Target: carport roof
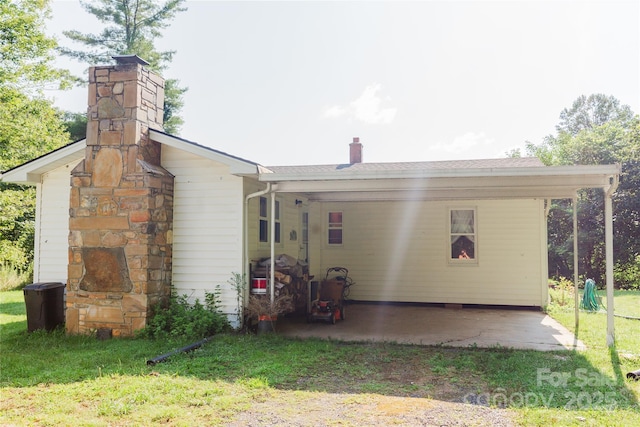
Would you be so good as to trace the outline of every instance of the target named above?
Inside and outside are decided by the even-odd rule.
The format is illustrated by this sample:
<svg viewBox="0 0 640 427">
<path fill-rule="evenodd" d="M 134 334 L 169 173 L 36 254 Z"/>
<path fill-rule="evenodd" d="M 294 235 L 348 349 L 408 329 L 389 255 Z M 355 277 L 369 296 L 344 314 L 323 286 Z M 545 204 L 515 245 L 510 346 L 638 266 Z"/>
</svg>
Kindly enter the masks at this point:
<svg viewBox="0 0 640 427">
<path fill-rule="evenodd" d="M 392 163 L 363 163 L 331 165 L 285 166 L 268 167 L 259 174 L 259 181 L 276 184 L 275 192 L 302 193 L 311 200 L 324 201 L 394 200 L 438 200 L 496 198 L 573 198 L 578 190 L 584 188 L 608 188 L 620 171 L 620 165 L 595 165 L 545 166 L 536 158 L 505 158 L 450 161 Z"/>
</svg>

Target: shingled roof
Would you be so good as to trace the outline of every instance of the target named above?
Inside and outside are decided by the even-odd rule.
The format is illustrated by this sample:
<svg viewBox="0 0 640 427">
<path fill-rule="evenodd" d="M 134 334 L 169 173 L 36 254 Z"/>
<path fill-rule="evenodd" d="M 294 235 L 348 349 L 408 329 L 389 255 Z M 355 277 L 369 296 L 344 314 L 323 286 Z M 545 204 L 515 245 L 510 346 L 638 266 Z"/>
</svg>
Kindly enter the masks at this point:
<svg viewBox="0 0 640 427">
<path fill-rule="evenodd" d="M 442 170 L 461 169 L 498 169 L 507 168 L 540 167 L 545 165 L 538 158 L 532 157 L 518 158 L 483 159 L 467 160 L 435 161 L 425 162 L 406 162 L 384 163 L 366 163 L 319 165 L 277 166 L 267 166 L 268 170 L 274 173 L 283 174 L 302 174 L 325 173 L 344 171 L 357 172 L 394 171 Z"/>
</svg>

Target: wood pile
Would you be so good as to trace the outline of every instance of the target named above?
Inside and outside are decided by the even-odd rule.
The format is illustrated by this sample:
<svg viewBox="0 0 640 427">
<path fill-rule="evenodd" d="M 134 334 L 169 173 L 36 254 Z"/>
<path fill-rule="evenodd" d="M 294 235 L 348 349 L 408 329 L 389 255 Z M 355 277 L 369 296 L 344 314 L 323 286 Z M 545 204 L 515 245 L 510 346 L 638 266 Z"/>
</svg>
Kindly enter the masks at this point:
<svg viewBox="0 0 640 427">
<path fill-rule="evenodd" d="M 310 278 L 308 270 L 308 265 L 299 261 L 292 257 L 285 255 L 279 255 L 276 259 L 274 270 L 275 286 L 275 295 L 290 295 L 292 299 L 294 313 L 299 314 L 305 314 L 307 310 L 307 306 L 308 290 L 307 285 Z M 270 278 L 270 258 L 258 260 L 258 262 L 252 269 L 251 278 Z"/>
</svg>

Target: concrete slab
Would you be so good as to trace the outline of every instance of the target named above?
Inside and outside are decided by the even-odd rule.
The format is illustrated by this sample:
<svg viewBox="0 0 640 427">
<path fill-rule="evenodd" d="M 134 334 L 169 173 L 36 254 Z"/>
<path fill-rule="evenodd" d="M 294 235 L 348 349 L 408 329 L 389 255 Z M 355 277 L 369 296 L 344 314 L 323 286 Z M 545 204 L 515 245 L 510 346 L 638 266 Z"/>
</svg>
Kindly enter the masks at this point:
<svg viewBox="0 0 640 427">
<path fill-rule="evenodd" d="M 475 346 L 485 348 L 500 346 L 510 348 L 546 351 L 561 350 L 583 350 L 587 348 L 573 334 L 555 320 L 540 311 L 526 310 L 470 308 L 457 309 L 425 306 L 401 305 L 354 304 L 345 307 L 346 320 L 338 320 L 335 325 L 322 321 L 307 323 L 304 317 L 278 319 L 277 332 L 286 336 L 303 338 L 312 337 L 345 341 L 388 342 L 421 345 L 440 345 L 458 347 L 466 347 Z"/>
</svg>

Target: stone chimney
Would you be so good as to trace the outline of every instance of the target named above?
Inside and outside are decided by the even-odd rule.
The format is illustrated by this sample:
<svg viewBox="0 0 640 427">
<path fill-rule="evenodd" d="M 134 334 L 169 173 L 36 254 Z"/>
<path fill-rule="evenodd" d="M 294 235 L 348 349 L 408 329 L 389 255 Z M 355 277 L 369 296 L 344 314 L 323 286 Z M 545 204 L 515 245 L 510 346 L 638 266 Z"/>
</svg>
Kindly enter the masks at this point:
<svg viewBox="0 0 640 427">
<path fill-rule="evenodd" d="M 118 336 L 129 336 L 145 325 L 151 309 L 158 302 L 166 301 L 170 294 L 172 252 L 173 176 L 160 165 L 160 144 L 149 139 L 149 129 L 162 130 L 164 98 L 164 80 L 145 68 L 146 62 L 135 55 L 114 57 L 116 65 L 89 68 L 87 143 L 85 158 L 71 173 L 69 255 L 66 307 L 66 327 L 68 333 L 85 334 L 99 331 Z"/>
<path fill-rule="evenodd" d="M 359 141 L 359 137 L 355 137 L 354 136 L 353 141 L 350 145 L 350 164 L 362 163 L 362 151 L 363 147 L 361 143 Z"/>
</svg>

